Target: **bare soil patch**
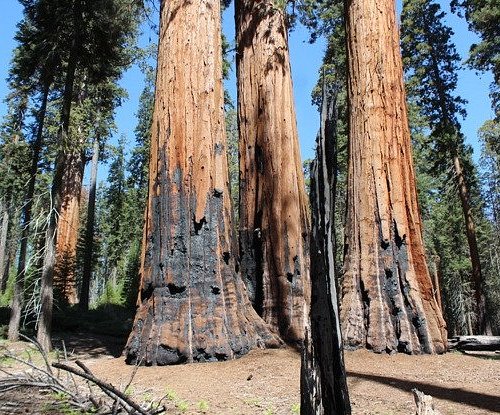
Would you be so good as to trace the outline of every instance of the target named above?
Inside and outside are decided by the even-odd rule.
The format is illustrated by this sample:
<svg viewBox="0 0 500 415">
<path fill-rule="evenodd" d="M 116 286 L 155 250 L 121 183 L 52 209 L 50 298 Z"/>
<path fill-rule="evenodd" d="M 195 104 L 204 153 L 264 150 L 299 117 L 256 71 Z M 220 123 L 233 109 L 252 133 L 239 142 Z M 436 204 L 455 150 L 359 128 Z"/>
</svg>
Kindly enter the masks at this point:
<svg viewBox="0 0 500 415">
<path fill-rule="evenodd" d="M 378 355 L 363 349 L 345 354 L 353 414 L 385 415 L 414 414 L 415 410 L 411 389 L 416 388 L 434 397 L 435 406 L 444 415 L 500 414 L 500 359 L 498 354 L 472 355 L 453 353 L 437 356 Z M 240 415 L 261 414 L 270 415 L 298 413 L 300 360 L 299 353 L 289 348 L 274 350 L 256 350 L 236 361 L 161 367 L 142 367 L 137 370 L 130 393 L 140 402 L 163 398 L 171 414 L 195 414 Z M 94 336 L 80 334 L 65 338 L 66 348 L 73 353 L 72 358 L 79 358 L 99 377 L 118 387 L 124 387 L 128 382 L 134 368 L 125 364 L 123 357 L 116 357 L 123 340 L 105 336 Z M 7 347 L 20 347 L 16 344 Z"/>
</svg>

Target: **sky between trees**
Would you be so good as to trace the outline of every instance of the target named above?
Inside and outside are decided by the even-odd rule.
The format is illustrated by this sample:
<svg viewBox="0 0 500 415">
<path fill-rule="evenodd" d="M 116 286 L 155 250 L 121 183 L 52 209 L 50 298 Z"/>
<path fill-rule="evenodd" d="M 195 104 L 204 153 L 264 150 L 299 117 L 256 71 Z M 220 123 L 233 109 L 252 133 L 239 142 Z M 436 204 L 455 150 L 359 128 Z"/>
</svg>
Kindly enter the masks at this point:
<svg viewBox="0 0 500 415">
<path fill-rule="evenodd" d="M 313 158 L 316 134 L 319 126 L 319 115 L 315 106 L 311 104 L 310 93 L 317 81 L 318 71 L 324 51 L 324 41 L 321 39 L 311 46 L 308 42 L 309 37 L 307 29 L 298 23 L 295 29 L 290 33 L 289 40 L 299 136 L 301 147 L 301 154 L 303 159 Z M 464 67 L 459 72 L 456 94 L 467 100 L 467 118 L 460 123 L 467 142 L 474 147 L 474 160 L 477 164 L 480 154 L 480 148 L 477 138 L 477 131 L 485 121 L 493 117 L 488 94 L 492 77 L 490 73 L 478 74 L 474 71 Z M 3 8 L 0 18 L 0 119 L 6 114 L 7 107 L 4 100 L 8 92 L 6 80 L 12 50 L 15 45 L 13 39 L 17 23 L 22 17 L 22 9 L 17 0 L 1 0 Z M 132 146 L 139 96 L 144 84 L 143 75 L 138 67 L 135 65 L 125 73 L 120 83 L 127 91 L 129 96 L 117 111 L 116 121 L 118 129 L 110 143 L 115 144 L 122 133 L 127 137 L 128 143 Z M 446 23 L 454 30 L 455 34 L 452 39 L 462 59 L 466 59 L 470 45 L 477 41 L 477 36 L 469 31 L 465 20 L 449 12 L 449 1 L 439 0 L 440 5 L 447 13 Z M 234 5 L 232 4 L 223 14 L 223 31 L 234 47 Z M 145 46 L 149 41 L 155 42 L 157 36 L 150 26 L 151 22 L 146 21 L 142 26 L 141 46 Z M 231 55 L 232 67 L 229 80 L 225 84 L 231 96 L 236 99 L 236 78 L 234 64 L 234 51 Z M 107 174 L 107 168 L 103 165 L 99 173 L 99 179 L 103 181 Z M 397 1 L 398 12 L 401 8 L 401 2 Z M 157 19 L 158 12 L 154 12 L 152 18 Z"/>
</svg>

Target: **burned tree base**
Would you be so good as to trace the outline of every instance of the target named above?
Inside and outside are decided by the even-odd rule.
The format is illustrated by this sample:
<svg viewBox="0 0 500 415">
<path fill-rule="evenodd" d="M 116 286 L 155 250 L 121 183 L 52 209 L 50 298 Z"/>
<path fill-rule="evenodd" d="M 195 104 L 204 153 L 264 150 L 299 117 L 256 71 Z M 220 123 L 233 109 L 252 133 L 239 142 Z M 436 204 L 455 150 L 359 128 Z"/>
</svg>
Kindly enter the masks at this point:
<svg viewBox="0 0 500 415">
<path fill-rule="evenodd" d="M 186 298 L 181 298 L 165 301 L 165 289 L 155 289 L 149 300 L 141 305 L 136 315 L 136 319 L 125 350 L 126 364 L 149 365 L 171 365 L 187 363 L 224 361 L 239 358 L 255 348 L 278 348 L 283 344 L 279 338 L 271 333 L 268 327 L 248 304 L 235 307 L 233 314 L 218 315 L 217 310 L 222 310 L 215 305 L 203 309 L 189 309 L 190 303 Z"/>
</svg>

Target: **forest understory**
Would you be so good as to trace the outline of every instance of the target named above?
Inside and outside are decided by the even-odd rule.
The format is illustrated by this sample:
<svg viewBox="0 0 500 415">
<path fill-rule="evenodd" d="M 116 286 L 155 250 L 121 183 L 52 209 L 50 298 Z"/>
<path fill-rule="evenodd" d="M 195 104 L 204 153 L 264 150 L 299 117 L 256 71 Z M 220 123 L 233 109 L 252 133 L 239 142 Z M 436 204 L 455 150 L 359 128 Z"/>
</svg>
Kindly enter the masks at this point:
<svg viewBox="0 0 500 415">
<path fill-rule="evenodd" d="M 416 413 L 411 389 L 416 388 L 433 397 L 436 409 L 443 415 L 500 414 L 500 355 L 495 353 L 468 355 L 457 352 L 435 355 L 410 356 L 402 354 L 378 354 L 365 350 L 345 351 L 346 368 L 353 415 L 399 415 Z M 138 402 L 159 401 L 162 397 L 168 414 L 272 415 L 298 414 L 300 398 L 299 386 L 300 356 L 298 352 L 290 348 L 271 350 L 256 350 L 237 360 L 207 364 L 191 364 L 161 367 L 139 367 L 126 393 Z M 125 364 L 125 359 L 120 354 L 126 338 L 83 333 L 55 335 L 55 346 L 61 349 L 63 339 L 71 361 L 79 359 L 97 376 L 121 390 L 128 384 L 134 367 Z M 19 390 L 6 393 L 0 400 L 0 414 L 68 414 L 68 408 L 57 409 L 57 396 L 35 390 Z M 0 348 L 22 357 L 29 345 L 25 342 L 10 343 L 2 340 Z M 1 369 L 11 372 L 22 369 L 17 362 L 3 359 Z"/>
</svg>

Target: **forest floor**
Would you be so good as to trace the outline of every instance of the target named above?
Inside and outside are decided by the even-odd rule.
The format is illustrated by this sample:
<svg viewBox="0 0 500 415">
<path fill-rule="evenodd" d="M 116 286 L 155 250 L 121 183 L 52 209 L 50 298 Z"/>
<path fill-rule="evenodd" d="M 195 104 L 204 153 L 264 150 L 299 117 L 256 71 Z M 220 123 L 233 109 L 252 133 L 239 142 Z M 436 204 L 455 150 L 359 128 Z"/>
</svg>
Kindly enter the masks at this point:
<svg viewBox="0 0 500 415">
<path fill-rule="evenodd" d="M 500 354 L 468 355 L 456 352 L 438 356 L 417 356 L 376 354 L 363 350 L 345 352 L 345 356 L 353 415 L 408 415 L 416 413 L 411 389 L 416 388 L 433 397 L 436 409 L 445 415 L 500 414 Z M 299 389 L 300 357 L 298 352 L 289 348 L 274 350 L 257 350 L 235 361 L 162 367 L 142 367 L 137 370 L 129 392 L 138 401 L 158 400 L 163 397 L 169 410 L 167 414 L 206 414 L 257 415 L 298 414 L 300 398 Z M 128 383 L 134 368 L 126 365 L 120 355 L 123 345 L 122 338 L 82 333 L 78 335 L 64 336 L 66 348 L 70 354 L 70 360 L 80 359 L 100 378 L 122 389 Z M 33 399 L 34 391 L 25 391 L 2 398 L 4 402 L 0 402 L 0 414 L 19 413 L 57 414 L 55 410 L 42 410 L 41 402 L 50 398 Z M 1 342 L 0 347 L 13 352 L 21 352 L 26 344 Z M 56 337 L 54 342 L 56 347 L 61 345 L 61 337 Z M 16 363 L 0 361 L 4 368 Z M 9 405 L 8 400 L 19 400 L 18 405 Z"/>
</svg>

